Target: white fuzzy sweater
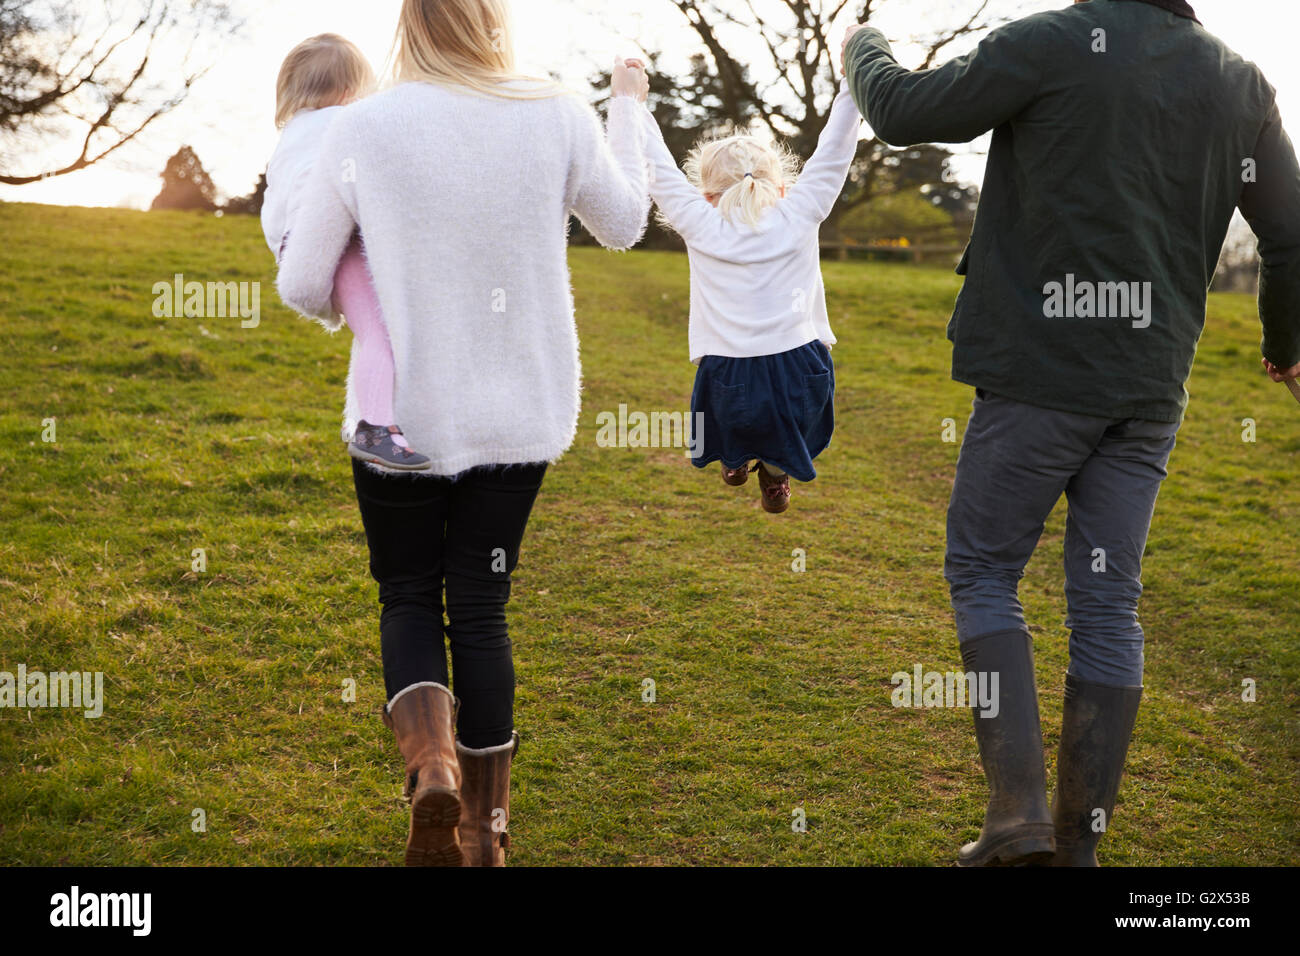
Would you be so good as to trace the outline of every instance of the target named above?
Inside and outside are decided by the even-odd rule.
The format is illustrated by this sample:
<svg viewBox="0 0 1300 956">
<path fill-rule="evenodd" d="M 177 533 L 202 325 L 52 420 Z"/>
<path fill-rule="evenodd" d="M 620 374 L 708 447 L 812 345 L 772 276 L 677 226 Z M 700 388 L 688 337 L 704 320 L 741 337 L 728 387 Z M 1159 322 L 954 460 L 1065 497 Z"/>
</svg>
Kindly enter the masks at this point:
<svg viewBox="0 0 1300 956">
<path fill-rule="evenodd" d="M 334 330 L 341 327 L 330 306 L 335 268 L 356 227 L 360 227 L 396 362 L 395 415 L 413 447 L 433 460 L 433 475 L 453 476 L 482 465 L 554 461 L 573 443 L 579 415 L 581 380 L 578 341 L 566 254 L 569 216 L 574 213 L 605 247 L 622 250 L 637 244 L 646 226 L 649 204 L 643 147 L 645 107 L 629 97 L 615 97 L 610 106 L 608 141 L 594 110 L 573 93 L 534 101 L 491 97 L 411 82 L 342 109 L 326 135 L 320 159 L 285 250 L 277 284 L 283 302 Z M 356 425 L 356 404 L 350 376 L 344 436 Z"/>
<path fill-rule="evenodd" d="M 299 111 L 286 125 L 268 165 L 261 217 L 265 238 L 278 263 L 286 239 L 301 211 L 303 197 L 320 154 L 320 144 L 342 107 L 328 107 L 321 109 Z"/>
</svg>

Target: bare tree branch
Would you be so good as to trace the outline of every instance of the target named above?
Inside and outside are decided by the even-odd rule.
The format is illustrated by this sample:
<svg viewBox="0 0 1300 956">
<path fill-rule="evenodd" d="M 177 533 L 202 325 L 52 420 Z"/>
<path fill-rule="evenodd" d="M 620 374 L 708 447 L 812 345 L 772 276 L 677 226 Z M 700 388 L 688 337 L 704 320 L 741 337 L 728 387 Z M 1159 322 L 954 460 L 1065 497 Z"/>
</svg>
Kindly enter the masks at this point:
<svg viewBox="0 0 1300 956">
<path fill-rule="evenodd" d="M 979 6 L 967 21 L 954 30 L 947 31 L 934 40 L 929 47 L 926 55 L 919 68 L 928 69 L 933 66 L 941 51 L 958 38 L 988 29 L 990 24 L 982 19 L 984 14 L 988 7 L 990 0 L 982 0 Z"/>
<path fill-rule="evenodd" d="M 870 22 L 890 0 L 773 0 L 767 8 L 755 0 L 670 0 L 702 41 L 722 87 L 722 115 L 738 125 L 748 115 L 755 115 L 775 135 L 789 137 L 798 152 L 809 156 L 829 117 L 829 106 L 838 82 L 840 44 L 830 34 L 836 22 L 849 8 L 856 11 L 859 22 Z M 861 145 L 844 198 L 833 218 L 876 197 L 890 194 L 894 188 L 890 165 L 903 153 L 873 139 Z M 946 48 L 956 40 L 982 32 L 999 23 L 988 16 L 991 0 L 979 0 L 968 18 L 926 39 L 923 69 L 933 66 Z M 742 33 L 759 40 L 766 49 L 771 83 L 766 85 L 731 52 L 732 35 Z"/>
<path fill-rule="evenodd" d="M 6 54 L 0 69 L 0 136 L 37 135 L 72 137 L 70 126 L 86 126 L 72 142 L 81 142 L 75 157 L 33 175 L 0 169 L 0 184 L 23 185 L 78 171 L 94 165 L 138 138 L 159 118 L 177 108 L 209 68 L 194 70 L 187 67 L 199 37 L 209 32 L 227 35 L 240 29 L 225 0 L 137 0 L 138 14 L 124 20 L 116 4 L 104 1 L 104 27 L 93 39 L 79 40 L 87 25 L 84 5 L 75 16 L 68 0 L 55 4 L 46 20 L 38 22 L 30 13 L 29 0 L 0 0 L 0 46 Z M 162 77 L 177 74 L 177 64 L 154 66 L 159 45 L 182 31 L 188 37 L 180 64 L 180 79 L 167 82 L 171 92 L 165 92 Z M 128 46 L 143 48 L 128 61 L 123 54 Z M 51 49 L 63 49 L 51 63 L 47 58 Z"/>
</svg>

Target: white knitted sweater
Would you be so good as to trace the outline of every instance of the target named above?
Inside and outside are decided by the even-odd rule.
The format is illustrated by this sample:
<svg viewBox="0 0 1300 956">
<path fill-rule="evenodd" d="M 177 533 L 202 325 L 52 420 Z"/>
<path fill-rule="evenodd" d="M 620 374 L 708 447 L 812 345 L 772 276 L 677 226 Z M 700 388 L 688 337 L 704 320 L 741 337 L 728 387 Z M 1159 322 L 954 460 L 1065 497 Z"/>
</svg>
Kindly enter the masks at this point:
<svg viewBox="0 0 1300 956">
<path fill-rule="evenodd" d="M 409 82 L 345 108 L 332 124 L 281 263 L 277 287 L 284 302 L 335 331 L 342 326 L 331 307 L 333 274 L 353 232 L 359 225 L 393 348 L 396 368 L 395 415 L 413 447 L 433 460 L 433 475 L 453 476 L 482 465 L 552 462 L 573 444 L 579 415 L 582 374 L 566 253 L 571 212 L 606 247 L 622 250 L 637 244 L 646 226 L 649 204 L 643 148 L 645 107 L 629 97 L 615 97 L 610 104 L 608 140 L 593 109 L 573 93 L 534 101 L 491 97 Z M 344 433 L 349 438 L 358 416 L 350 375 Z"/>
</svg>

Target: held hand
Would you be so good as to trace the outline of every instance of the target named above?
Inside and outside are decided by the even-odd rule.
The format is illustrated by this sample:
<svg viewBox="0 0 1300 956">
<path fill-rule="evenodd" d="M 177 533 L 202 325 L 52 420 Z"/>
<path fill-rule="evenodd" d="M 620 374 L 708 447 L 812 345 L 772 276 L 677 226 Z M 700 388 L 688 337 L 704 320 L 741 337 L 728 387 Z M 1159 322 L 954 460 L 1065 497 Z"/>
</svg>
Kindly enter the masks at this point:
<svg viewBox="0 0 1300 956">
<path fill-rule="evenodd" d="M 1287 370 L 1282 370 L 1265 358 L 1263 364 L 1266 371 L 1273 382 L 1281 384 L 1287 382 L 1300 380 L 1300 365 L 1297 365 Z"/>
<path fill-rule="evenodd" d="M 648 97 L 649 85 L 648 76 L 644 62 L 634 58 L 616 58 L 612 77 L 612 96 L 633 96 L 640 102 L 645 103 Z"/>
<path fill-rule="evenodd" d="M 846 70 L 847 47 L 852 39 L 856 34 L 867 26 L 866 24 L 857 24 L 848 28 L 845 35 L 842 46 L 841 59 L 842 70 Z"/>
</svg>

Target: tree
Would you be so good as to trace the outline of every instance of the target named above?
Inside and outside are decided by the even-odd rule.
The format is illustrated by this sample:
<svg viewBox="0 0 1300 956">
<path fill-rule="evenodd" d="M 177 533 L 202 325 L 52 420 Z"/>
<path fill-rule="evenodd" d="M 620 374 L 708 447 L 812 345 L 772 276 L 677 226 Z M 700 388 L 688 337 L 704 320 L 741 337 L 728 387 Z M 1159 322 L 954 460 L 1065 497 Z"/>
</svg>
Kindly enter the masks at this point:
<svg viewBox="0 0 1300 956">
<path fill-rule="evenodd" d="M 679 76 L 659 70 L 660 53 L 648 53 L 647 59 L 650 70 L 648 104 L 663 134 L 666 145 L 675 157 L 683 158 L 702 136 L 730 126 L 746 125 L 758 118 L 758 111 L 752 104 L 742 104 L 735 113 L 728 114 L 724 107 L 724 86 L 704 53 L 691 56 L 688 73 Z M 678 237 L 651 219 L 644 244 L 650 247 L 683 247 Z M 609 99 L 611 73 L 606 69 L 590 78 L 591 87 L 602 92 L 596 103 L 599 108 Z M 578 232 L 575 225 L 575 242 L 595 244 L 594 238 Z"/>
<path fill-rule="evenodd" d="M 954 232 L 952 217 L 918 193 L 904 192 L 879 197 L 870 203 L 856 206 L 841 218 L 841 230 L 845 237 L 864 242 L 881 239 L 914 239 L 921 235 L 928 237 Z"/>
<path fill-rule="evenodd" d="M 152 203 L 151 210 L 187 210 L 196 209 L 212 211 L 217 208 L 215 197 L 216 191 L 215 186 L 193 149 L 187 144 L 169 159 L 162 174 L 163 184 L 162 190 Z"/>
<path fill-rule="evenodd" d="M 91 167 L 141 135 L 159 118 L 176 108 L 208 69 L 191 63 L 198 38 L 214 34 L 228 36 L 239 28 L 225 0 L 104 0 L 102 5 L 76 0 L 0 0 L 0 184 L 23 185 Z M 16 169 L 44 140 L 66 140 L 72 144 L 63 157 L 49 162 L 44 170 Z"/>
<path fill-rule="evenodd" d="M 666 144 L 675 155 L 681 155 L 690 149 L 701 136 L 727 126 L 747 126 L 759 117 L 758 109 L 754 103 L 741 103 L 733 110 L 725 107 L 726 87 L 703 53 L 691 56 L 689 73 L 679 77 L 660 73 L 658 66 L 660 57 L 657 53 L 649 57 L 651 71 L 648 104 L 664 135 Z M 604 72 L 596 78 L 597 89 L 609 90 L 610 73 Z"/>
<path fill-rule="evenodd" d="M 1236 292 L 1254 295 L 1258 294 L 1258 285 L 1260 261 L 1257 249 L 1257 241 L 1249 225 L 1239 213 L 1234 216 L 1227 235 L 1212 284 L 1213 291 L 1222 292 Z"/>
<path fill-rule="evenodd" d="M 714 77 L 715 119 L 745 127 L 753 118 L 786 141 L 804 158 L 810 156 L 829 117 L 829 107 L 840 76 L 840 37 L 832 35 L 833 26 L 846 11 L 854 10 L 858 22 L 868 23 L 889 0 L 777 0 L 762 4 L 755 0 L 664 0 L 678 8 L 707 50 L 705 64 Z M 956 212 L 972 198 L 953 183 L 948 164 L 951 153 L 933 145 L 896 150 L 874 137 L 861 143 L 845 192 L 827 227 L 835 233 L 840 218 L 865 202 L 903 190 L 920 189 L 942 206 Z M 987 16 L 990 0 L 966 0 L 970 15 L 922 40 L 926 52 L 920 68 L 932 67 L 953 42 L 1005 22 Z M 736 39 L 758 37 L 767 54 L 767 70 L 753 71 L 738 60 L 729 46 Z M 920 182 L 914 172 L 920 162 L 930 173 Z"/>
<path fill-rule="evenodd" d="M 259 216 L 261 212 L 267 187 L 267 179 L 264 171 L 259 177 L 254 189 L 249 195 L 229 200 L 222 209 L 226 214 Z"/>
<path fill-rule="evenodd" d="M 914 222 L 931 228 L 937 221 L 956 226 L 951 242 L 965 241 L 960 234 L 969 231 L 978 197 L 978 188 L 953 183 L 950 169 L 951 151 L 929 144 L 894 150 L 873 141 L 854 165 L 860 170 L 871 163 L 869 185 L 849 182 L 845 200 L 835 210 L 828 233 L 843 233 L 852 219 L 854 238 L 862 238 L 863 224 L 887 221 L 878 217 L 852 215 L 860 208 L 898 195 L 932 207 L 937 216 L 921 214 Z M 731 128 L 743 128 L 761 120 L 758 105 L 746 100 L 738 102 L 735 113 L 727 114 L 723 82 L 704 53 L 692 55 L 688 74 L 678 76 L 660 71 L 661 54 L 647 53 L 650 70 L 649 106 L 671 152 L 681 160 L 702 137 Z M 681 248 L 680 239 L 652 220 L 644 242 L 646 246 Z M 607 101 L 611 75 L 605 70 L 591 77 L 592 87 L 603 92 L 596 105 Z M 917 204 L 909 202 L 892 208 L 918 209 Z M 893 227 L 882 235 L 896 236 L 905 234 Z M 805 145 L 804 160 L 809 156 L 816 141 Z M 577 241 L 594 243 L 595 239 L 580 233 Z M 742 78 L 749 84 L 748 69 L 743 67 Z"/>
<path fill-rule="evenodd" d="M 14 0 L 0 0 L 0 132 L 12 132 L 17 126 L 21 113 L 15 90 L 32 87 L 38 82 L 49 82 L 54 71 L 28 48 L 27 40 L 37 32 L 37 26 L 27 4 Z"/>
</svg>

